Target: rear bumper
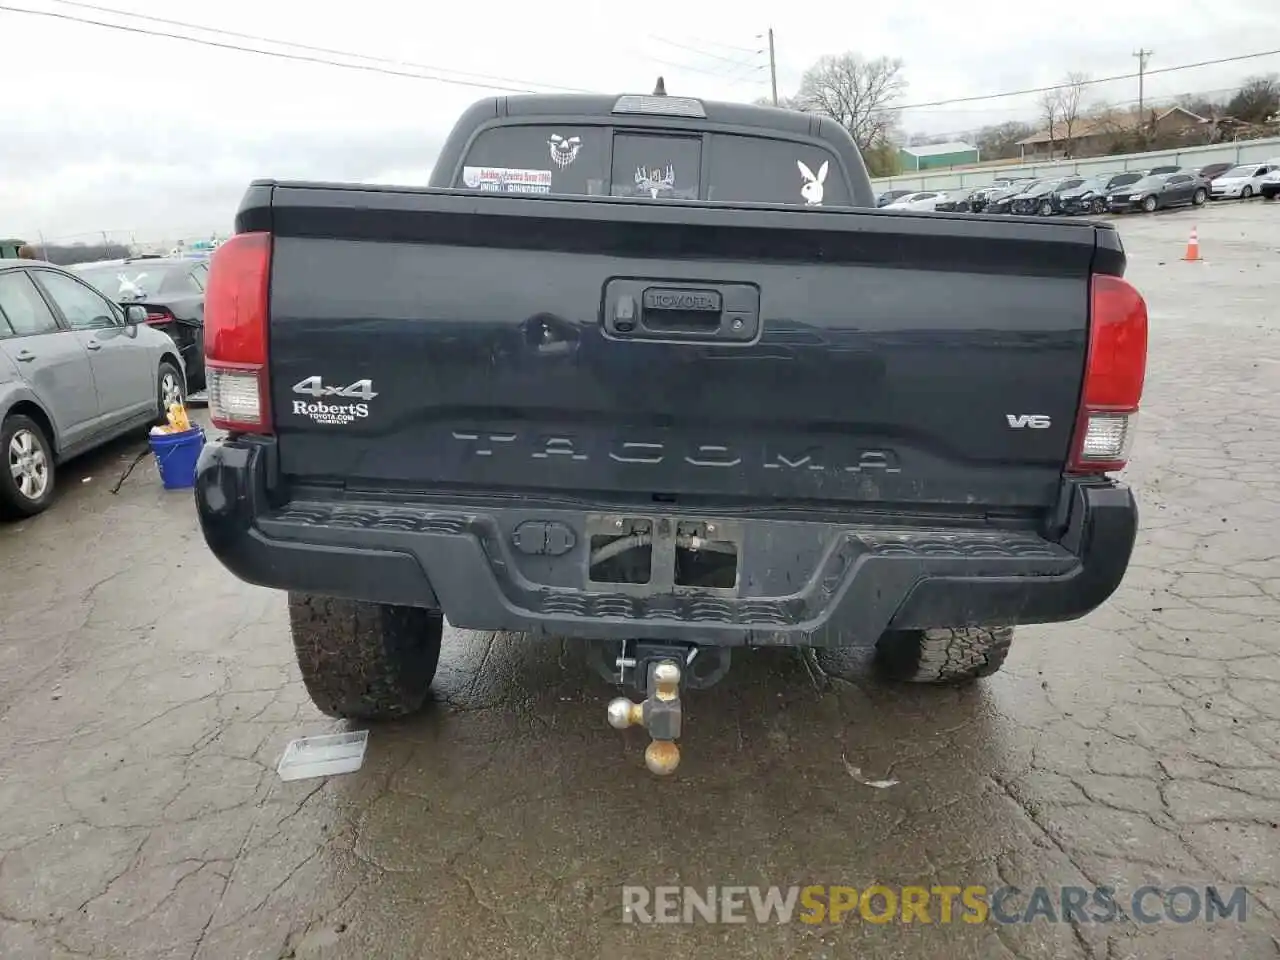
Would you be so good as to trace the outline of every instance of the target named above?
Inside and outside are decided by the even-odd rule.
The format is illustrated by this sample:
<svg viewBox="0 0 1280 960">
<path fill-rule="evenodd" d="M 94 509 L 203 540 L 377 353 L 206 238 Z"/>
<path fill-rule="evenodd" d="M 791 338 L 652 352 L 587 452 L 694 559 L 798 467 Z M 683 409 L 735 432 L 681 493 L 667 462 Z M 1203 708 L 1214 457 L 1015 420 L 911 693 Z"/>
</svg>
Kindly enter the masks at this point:
<svg viewBox="0 0 1280 960">
<path fill-rule="evenodd" d="M 1025 531 L 980 528 L 844 525 L 735 517 L 745 546 L 738 591 L 622 591 L 604 585 L 583 589 L 587 538 L 582 534 L 586 511 L 538 509 L 517 505 L 485 509 L 351 499 L 298 501 L 273 509 L 267 492 L 275 451 L 270 440 L 218 440 L 205 446 L 197 468 L 196 501 L 203 533 L 214 554 L 234 575 L 257 585 L 384 603 L 439 607 L 454 626 L 595 638 L 681 640 L 728 645 L 870 645 L 887 629 L 1064 621 L 1082 617 L 1107 600 L 1123 579 L 1137 534 L 1137 506 L 1128 488 L 1110 481 L 1067 482 L 1064 533 L 1054 542 Z M 531 520 L 552 522 L 574 531 L 573 546 L 557 558 L 526 556 L 512 546 L 514 527 Z M 746 565 L 749 552 L 756 556 L 755 573 Z M 771 576 L 772 589 L 760 587 Z"/>
</svg>

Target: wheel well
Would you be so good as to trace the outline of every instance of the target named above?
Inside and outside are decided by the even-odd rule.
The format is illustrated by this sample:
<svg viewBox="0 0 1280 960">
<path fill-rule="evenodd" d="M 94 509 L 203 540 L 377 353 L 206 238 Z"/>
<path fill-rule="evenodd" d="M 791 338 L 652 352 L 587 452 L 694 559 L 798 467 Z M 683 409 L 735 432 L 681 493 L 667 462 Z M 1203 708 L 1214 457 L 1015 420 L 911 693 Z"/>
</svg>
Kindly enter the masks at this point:
<svg viewBox="0 0 1280 960">
<path fill-rule="evenodd" d="M 40 426 L 53 450 L 55 458 L 58 454 L 58 438 L 52 422 L 43 409 L 31 401 L 19 401 L 10 408 L 6 416 L 20 415 L 28 417 Z"/>
</svg>

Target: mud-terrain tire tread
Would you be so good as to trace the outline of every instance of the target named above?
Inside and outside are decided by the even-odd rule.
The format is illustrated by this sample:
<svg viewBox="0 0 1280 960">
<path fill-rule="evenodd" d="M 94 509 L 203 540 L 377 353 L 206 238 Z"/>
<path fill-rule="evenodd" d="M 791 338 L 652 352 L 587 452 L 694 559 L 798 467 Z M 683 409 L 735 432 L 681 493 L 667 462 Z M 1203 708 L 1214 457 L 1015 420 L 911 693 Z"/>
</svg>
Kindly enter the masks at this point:
<svg viewBox="0 0 1280 960">
<path fill-rule="evenodd" d="M 409 715 L 423 707 L 438 665 L 444 621 L 439 610 L 371 603 L 292 592 L 289 596 L 290 625 L 298 663 L 305 686 L 317 708 L 331 717 L 356 720 L 383 720 Z"/>
<path fill-rule="evenodd" d="M 994 674 L 1003 666 L 1009 652 L 1013 636 L 1013 627 L 969 627 L 887 632 L 877 643 L 876 655 L 877 665 L 892 679 L 906 682 L 940 684 L 961 684 Z"/>
</svg>

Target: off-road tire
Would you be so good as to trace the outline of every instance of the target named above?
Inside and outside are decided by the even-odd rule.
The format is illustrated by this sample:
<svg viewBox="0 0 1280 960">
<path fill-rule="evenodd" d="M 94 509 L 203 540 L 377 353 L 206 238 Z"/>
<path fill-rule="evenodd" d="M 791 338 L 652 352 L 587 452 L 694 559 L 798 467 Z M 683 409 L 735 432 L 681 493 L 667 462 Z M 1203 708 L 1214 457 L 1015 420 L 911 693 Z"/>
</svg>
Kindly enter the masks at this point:
<svg viewBox="0 0 1280 960">
<path fill-rule="evenodd" d="M 384 720 L 415 713 L 425 701 L 438 664 L 444 623 L 441 612 L 414 607 L 370 603 L 290 592 L 289 611 L 292 636 L 304 684 L 317 708 L 331 717 L 356 720 Z"/>
<path fill-rule="evenodd" d="M 963 684 L 995 673 L 1001 668 L 1008 654 L 1013 636 L 1013 627 L 966 627 L 922 630 L 887 631 L 876 644 L 876 665 L 890 678 L 906 682 L 941 684 Z"/>
</svg>

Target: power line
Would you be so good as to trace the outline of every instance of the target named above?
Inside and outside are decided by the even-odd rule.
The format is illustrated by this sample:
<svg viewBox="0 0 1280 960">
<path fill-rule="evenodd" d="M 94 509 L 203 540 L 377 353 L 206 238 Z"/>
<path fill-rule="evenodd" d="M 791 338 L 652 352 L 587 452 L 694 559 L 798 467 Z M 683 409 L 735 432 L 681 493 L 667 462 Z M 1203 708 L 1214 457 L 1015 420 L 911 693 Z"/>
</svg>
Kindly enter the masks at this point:
<svg viewBox="0 0 1280 960">
<path fill-rule="evenodd" d="M 991 94 L 963 97 L 898 106 L 892 105 L 893 110 L 911 110 L 959 103 L 978 102 L 1009 97 L 1030 95 L 1075 87 L 1138 79 L 1138 72 L 1120 75 L 1086 80 L 1078 84 L 1069 82 L 1034 88 Z M 1253 59 L 1280 54 L 1280 49 L 1264 51 L 1144 71 L 1146 76 L 1176 72 L 1191 69 Z"/>
<path fill-rule="evenodd" d="M 722 49 L 741 53 L 758 54 L 762 51 L 758 48 L 749 48 L 737 45 L 725 43 L 722 41 L 703 38 L 688 38 L 690 42 L 706 46 L 713 46 Z M 763 40 L 763 35 L 756 35 L 755 40 Z"/>
<path fill-rule="evenodd" d="M 324 57 L 262 49 L 151 29 L 129 24 L 112 23 L 55 11 L 35 10 L 0 4 L 1 11 L 78 23 L 129 33 L 177 40 L 214 48 L 361 71 L 482 89 L 529 93 L 551 90 L 578 93 L 598 92 L 580 88 L 464 72 L 433 66 L 314 46 L 147 15 L 71 0 L 53 0 L 59 3 L 135 19 L 330 55 L 370 61 L 364 64 L 340 62 Z M 1033 88 L 894 106 L 895 110 L 912 110 L 1038 94 L 1078 86 L 1089 86 L 1277 55 L 1280 49 L 1252 53 L 1087 80 L 1080 84 L 1062 83 Z M 689 65 L 657 60 L 670 66 L 715 77 L 726 77 L 725 73 L 698 69 Z M 686 47 L 701 54 L 749 68 L 748 73 L 762 68 Z M 718 45 L 756 55 L 761 51 Z M 407 67 L 428 73 L 394 69 L 395 66 Z M 454 73 L 456 77 L 440 76 L 440 72 Z M 463 76 L 478 78 L 473 80 L 457 79 Z M 679 47 L 674 41 L 662 41 Z"/>
<path fill-rule="evenodd" d="M 315 53 L 353 58 L 392 66 L 434 71 L 481 80 L 498 80 L 507 83 L 525 84 L 530 82 L 418 63 L 357 53 L 338 49 L 279 40 L 264 36 L 138 13 L 76 0 L 51 0 L 57 4 L 121 16 L 129 18 L 207 32 L 252 41 L 290 47 Z M 550 84 L 534 84 L 545 88 L 570 92 L 590 92 L 580 88 L 559 86 Z"/>
<path fill-rule="evenodd" d="M 715 78 L 728 80 L 741 83 L 747 79 L 745 75 L 736 77 L 730 76 L 731 71 L 727 71 L 723 69 L 711 70 L 695 67 L 687 64 L 664 60 L 660 58 L 650 57 L 653 62 L 670 67 L 688 71 Z M 762 65 L 752 66 L 748 73 L 764 69 Z"/>
<path fill-rule="evenodd" d="M 739 67 L 745 63 L 741 57 L 731 58 L 699 49 L 695 47 L 680 43 L 654 35 L 654 39 L 661 43 L 705 57 L 722 61 Z M 763 50 L 749 51 L 752 56 L 758 56 Z"/>
<path fill-rule="evenodd" d="M 135 25 L 112 23 L 55 11 L 35 10 L 0 4 L 0 11 L 30 15 L 94 26 L 128 33 L 172 39 L 214 48 L 254 54 L 292 61 L 311 63 L 367 72 L 483 89 L 527 93 L 545 92 L 549 89 L 577 93 L 594 92 L 581 88 L 565 87 L 548 84 L 533 84 L 529 81 L 490 76 L 487 82 L 394 69 L 386 66 L 342 62 L 317 56 L 253 48 L 237 44 L 149 29 Z M 304 45 L 263 37 L 233 33 L 229 31 L 176 21 L 168 21 L 104 7 L 97 9 L 122 16 L 155 21 L 216 34 L 232 35 L 261 42 L 306 49 Z M 341 51 L 326 51 L 337 55 L 378 62 L 380 58 Z M 444 69 L 428 65 L 401 63 L 422 70 L 438 71 Z"/>
</svg>

